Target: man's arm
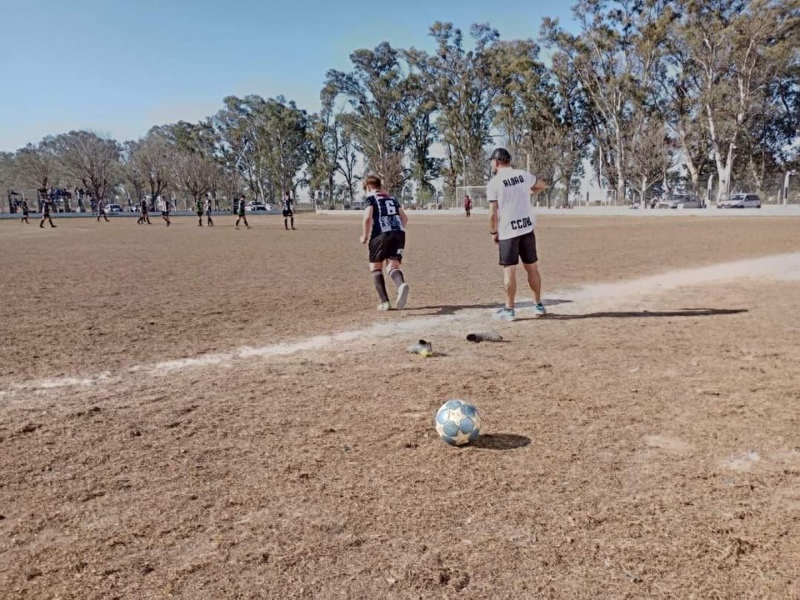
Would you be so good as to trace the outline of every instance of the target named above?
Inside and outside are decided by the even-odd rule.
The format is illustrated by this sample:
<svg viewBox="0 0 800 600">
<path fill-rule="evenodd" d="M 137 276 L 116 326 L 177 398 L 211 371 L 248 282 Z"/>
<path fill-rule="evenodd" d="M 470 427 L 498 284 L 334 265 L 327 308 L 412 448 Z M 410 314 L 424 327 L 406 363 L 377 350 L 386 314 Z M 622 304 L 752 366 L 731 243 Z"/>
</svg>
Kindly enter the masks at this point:
<svg viewBox="0 0 800 600">
<path fill-rule="evenodd" d="M 537 195 L 543 191 L 548 187 L 542 179 L 536 177 L 536 182 L 532 188 L 531 186 L 531 192 L 533 195 Z"/>
<path fill-rule="evenodd" d="M 490 233 L 496 243 L 499 241 L 498 230 L 498 205 L 497 201 L 490 201 Z"/>
<path fill-rule="evenodd" d="M 373 206 L 369 205 L 364 212 L 364 217 L 362 223 L 362 235 L 359 241 L 363 244 L 366 244 L 369 239 L 373 214 Z"/>
<path fill-rule="evenodd" d="M 404 228 L 406 227 L 408 220 L 407 214 L 402 206 L 398 206 L 398 213 L 402 224 Z"/>
</svg>

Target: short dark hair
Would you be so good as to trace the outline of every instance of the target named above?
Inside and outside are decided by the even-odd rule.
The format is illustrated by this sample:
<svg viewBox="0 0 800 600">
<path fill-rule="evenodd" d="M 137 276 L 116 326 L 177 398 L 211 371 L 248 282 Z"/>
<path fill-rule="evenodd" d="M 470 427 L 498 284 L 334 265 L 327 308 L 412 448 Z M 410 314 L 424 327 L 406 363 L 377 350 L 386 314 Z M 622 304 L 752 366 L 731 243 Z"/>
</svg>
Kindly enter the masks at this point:
<svg viewBox="0 0 800 600">
<path fill-rule="evenodd" d="M 382 189 L 382 183 L 381 179 L 378 175 L 374 174 L 370 174 L 365 178 L 363 186 L 366 191 L 367 187 L 374 189 Z"/>
</svg>

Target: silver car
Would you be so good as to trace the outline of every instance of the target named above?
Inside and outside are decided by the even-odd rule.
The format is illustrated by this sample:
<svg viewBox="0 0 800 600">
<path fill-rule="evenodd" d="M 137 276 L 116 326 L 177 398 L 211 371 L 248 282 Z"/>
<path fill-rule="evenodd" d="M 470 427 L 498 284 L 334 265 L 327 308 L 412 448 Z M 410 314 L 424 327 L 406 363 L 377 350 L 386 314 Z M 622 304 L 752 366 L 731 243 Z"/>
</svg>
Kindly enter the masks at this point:
<svg viewBox="0 0 800 600">
<path fill-rule="evenodd" d="M 727 208 L 761 208 L 761 201 L 759 196 L 755 194 L 748 194 L 740 193 L 731 195 L 728 199 L 719 202 L 717 206 L 718 209 Z"/>
<path fill-rule="evenodd" d="M 685 208 L 701 208 L 702 204 L 700 199 L 697 195 L 690 194 L 674 193 L 664 198 L 657 203 L 657 208 L 678 209 L 681 205 Z"/>
</svg>

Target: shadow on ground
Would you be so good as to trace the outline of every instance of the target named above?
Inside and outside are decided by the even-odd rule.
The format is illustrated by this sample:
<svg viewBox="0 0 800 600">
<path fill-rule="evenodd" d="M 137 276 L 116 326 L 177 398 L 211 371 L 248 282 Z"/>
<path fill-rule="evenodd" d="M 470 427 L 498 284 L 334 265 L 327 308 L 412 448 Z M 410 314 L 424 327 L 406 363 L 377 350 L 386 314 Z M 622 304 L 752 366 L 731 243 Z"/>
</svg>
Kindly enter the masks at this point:
<svg viewBox="0 0 800 600">
<path fill-rule="evenodd" d="M 530 445 L 531 439 L 525 436 L 513 434 L 483 434 L 470 446 L 482 449 L 495 450 L 511 450 L 521 448 Z"/>
<path fill-rule="evenodd" d="M 436 311 L 431 314 L 438 316 L 450 316 L 464 310 L 497 309 L 502 307 L 503 303 L 484 303 L 486 304 L 431 306 L 410 308 L 405 310 L 414 311 Z M 555 306 L 563 304 L 572 303 L 572 300 L 562 299 L 545 299 L 542 303 L 546 306 Z M 524 302 L 515 304 L 519 308 L 534 307 L 534 302 Z"/>
<path fill-rule="evenodd" d="M 748 309 L 720 309 L 699 308 L 695 309 L 680 309 L 672 311 L 613 311 L 597 312 L 582 314 L 559 314 L 551 313 L 546 316 L 546 320 L 567 320 L 584 319 L 607 318 L 658 318 L 681 317 L 698 317 L 728 315 L 747 313 Z M 536 317 L 516 319 L 517 321 L 532 320 L 536 319 Z"/>
</svg>

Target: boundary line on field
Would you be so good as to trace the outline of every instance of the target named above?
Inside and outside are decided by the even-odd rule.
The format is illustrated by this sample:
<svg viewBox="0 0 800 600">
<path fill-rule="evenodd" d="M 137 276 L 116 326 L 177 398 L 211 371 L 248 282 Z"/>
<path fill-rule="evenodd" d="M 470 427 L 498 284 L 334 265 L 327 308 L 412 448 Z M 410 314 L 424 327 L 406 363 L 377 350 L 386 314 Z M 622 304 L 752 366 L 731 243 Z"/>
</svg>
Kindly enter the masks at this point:
<svg viewBox="0 0 800 600">
<path fill-rule="evenodd" d="M 112 382 L 130 373 L 142 373 L 157 377 L 189 369 L 216 366 L 228 366 L 237 361 L 252 358 L 266 359 L 316 350 L 322 350 L 363 340 L 372 340 L 400 334 L 426 333 L 453 323 L 484 325 L 494 309 L 484 308 L 459 309 L 455 314 L 425 317 L 373 324 L 367 327 L 325 335 L 318 335 L 287 342 L 257 347 L 242 347 L 228 352 L 207 354 L 134 366 L 121 370 L 116 374 L 105 372 L 86 377 L 65 377 L 12 383 L 10 387 L 0 391 L 0 399 L 22 391 L 41 392 L 73 387 L 87 387 Z M 575 290 L 554 293 L 549 297 L 566 299 L 564 314 L 574 313 L 576 309 L 585 310 L 587 305 L 605 302 L 635 299 L 658 294 L 684 287 L 694 287 L 744 279 L 770 279 L 776 281 L 800 281 L 800 252 L 763 257 L 663 273 L 619 282 L 586 285 Z"/>
</svg>

